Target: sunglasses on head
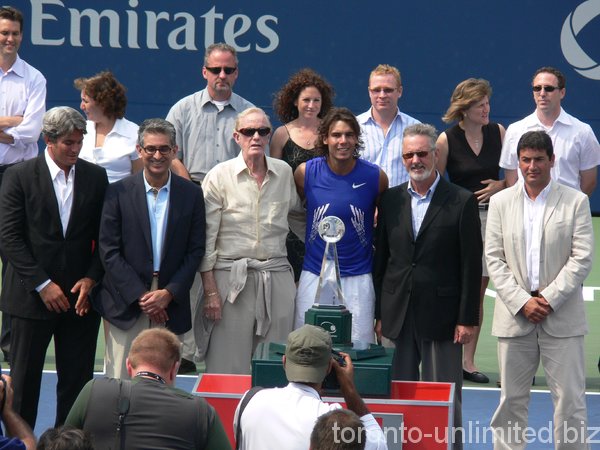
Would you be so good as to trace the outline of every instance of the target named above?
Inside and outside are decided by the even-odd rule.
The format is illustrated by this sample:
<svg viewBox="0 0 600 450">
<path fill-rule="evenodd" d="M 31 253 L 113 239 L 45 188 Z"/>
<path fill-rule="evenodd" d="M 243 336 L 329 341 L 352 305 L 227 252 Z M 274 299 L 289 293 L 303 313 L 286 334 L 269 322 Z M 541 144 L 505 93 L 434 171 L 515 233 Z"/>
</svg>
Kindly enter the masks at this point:
<svg viewBox="0 0 600 450">
<path fill-rule="evenodd" d="M 221 71 L 225 72 L 226 75 L 229 75 L 233 73 L 237 70 L 237 67 L 209 67 L 205 66 L 206 70 L 207 70 L 213 74 L 217 75 L 221 73 Z"/>
<path fill-rule="evenodd" d="M 542 91 L 542 89 L 546 92 L 552 92 L 561 88 L 554 86 L 549 86 L 537 85 L 532 87 L 534 92 L 538 92 Z"/>
<path fill-rule="evenodd" d="M 253 137 L 255 133 L 257 133 L 258 131 L 259 136 L 263 137 L 268 135 L 271 131 L 272 130 L 268 127 L 262 127 L 258 128 L 243 128 L 239 130 L 238 131 L 238 132 L 247 137 Z"/>
<path fill-rule="evenodd" d="M 420 158 L 425 158 L 431 150 L 423 150 L 425 151 L 420 151 L 403 153 L 402 156 L 403 159 L 408 160 L 412 159 L 415 155 L 419 157 Z"/>
</svg>

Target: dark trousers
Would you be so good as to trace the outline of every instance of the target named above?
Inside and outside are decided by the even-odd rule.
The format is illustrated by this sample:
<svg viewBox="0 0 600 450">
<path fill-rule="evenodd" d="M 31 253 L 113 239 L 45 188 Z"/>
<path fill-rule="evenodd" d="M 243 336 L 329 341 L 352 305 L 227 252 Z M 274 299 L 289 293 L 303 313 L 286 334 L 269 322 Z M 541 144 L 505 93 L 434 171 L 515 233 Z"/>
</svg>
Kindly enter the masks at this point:
<svg viewBox="0 0 600 450">
<path fill-rule="evenodd" d="M 10 315 L 3 312 L 2 317 L 0 335 L 0 349 L 4 355 L 8 357 L 10 350 Z M 4 280 L 6 270 L 6 266 L 7 262 L 0 249 L 0 260 L 2 265 L 1 274 L 2 280 Z M 15 164 L 11 164 L 7 165 L 0 165 L 0 186 L 2 185 L 2 181 L 3 175 L 6 169 Z M 0 210 L 0 214 L 2 213 Z"/>
<path fill-rule="evenodd" d="M 453 382 L 455 386 L 454 405 L 454 427 L 462 427 L 462 344 L 454 344 L 452 340 L 442 341 L 434 341 L 421 339 L 417 334 L 412 316 L 408 313 L 399 336 L 394 341 L 395 349 L 392 366 L 392 376 L 393 380 L 416 381 Z M 454 450 L 462 450 L 462 433 L 456 432 L 456 442 L 452 445 Z M 451 440 L 453 433 L 449 431 L 448 436 Z"/>
<path fill-rule="evenodd" d="M 11 370 L 10 374 L 13 379 L 14 396 L 13 407 L 33 429 L 36 421 L 43 366 L 48 346 L 54 336 L 57 376 L 57 406 L 55 427 L 63 424 L 77 396 L 83 387 L 93 376 L 96 347 L 100 317 L 93 311 L 82 317 L 76 315 L 73 308 L 65 313 L 57 314 L 55 318 L 48 320 L 36 320 L 12 316 L 11 347 Z"/>
</svg>

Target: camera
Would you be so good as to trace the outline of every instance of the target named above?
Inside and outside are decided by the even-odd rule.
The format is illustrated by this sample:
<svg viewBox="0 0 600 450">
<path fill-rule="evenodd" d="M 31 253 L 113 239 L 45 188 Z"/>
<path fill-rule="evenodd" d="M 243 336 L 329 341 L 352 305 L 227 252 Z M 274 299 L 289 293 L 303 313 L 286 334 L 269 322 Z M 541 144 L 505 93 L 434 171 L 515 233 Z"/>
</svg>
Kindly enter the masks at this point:
<svg viewBox="0 0 600 450">
<path fill-rule="evenodd" d="M 337 374 L 334 368 L 327 374 L 327 375 L 322 385 L 324 389 L 330 391 L 334 390 L 335 391 L 339 390 L 340 386 L 337 378 Z M 338 351 L 332 349 L 332 358 L 342 367 L 346 365 L 344 358 Z"/>
</svg>

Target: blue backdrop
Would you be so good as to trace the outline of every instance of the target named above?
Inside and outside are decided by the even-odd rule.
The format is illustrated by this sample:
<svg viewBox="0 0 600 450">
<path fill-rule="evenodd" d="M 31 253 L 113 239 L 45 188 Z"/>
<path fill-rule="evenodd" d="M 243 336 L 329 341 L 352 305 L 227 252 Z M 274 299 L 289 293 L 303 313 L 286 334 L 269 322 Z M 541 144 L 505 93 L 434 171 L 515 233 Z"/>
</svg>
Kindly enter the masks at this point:
<svg viewBox="0 0 600 450">
<path fill-rule="evenodd" d="M 299 2 L 264 0 L 251 1 L 133 0 L 18 0 L 13 4 L 26 14 L 25 36 L 20 55 L 44 73 L 48 81 L 48 107 L 63 104 L 78 107 L 80 93 L 73 88 L 73 79 L 109 68 L 128 89 L 128 119 L 138 122 L 152 116 L 164 117 L 174 101 L 206 86 L 201 74 L 203 51 L 212 42 L 224 41 L 239 49 L 240 69 L 236 92 L 271 113 L 273 95 L 292 73 L 303 67 L 312 67 L 326 77 L 335 87 L 337 94 L 335 103 L 359 113 L 368 109 L 367 81 L 370 70 L 381 62 L 395 65 L 402 71 L 404 94 L 400 101 L 400 109 L 442 130 L 446 128 L 441 120 L 453 88 L 463 79 L 474 76 L 488 79 L 493 87 L 491 119 L 506 126 L 532 112 L 534 108 L 530 83 L 533 72 L 543 65 L 553 65 L 567 76 L 567 93 L 562 105 L 567 111 L 591 125 L 600 137 L 600 0 L 554 0 L 541 2 L 532 0 L 476 0 L 400 2 L 325 1 L 303 0 Z M 600 213 L 600 193 L 592 197 L 592 209 Z"/>
</svg>

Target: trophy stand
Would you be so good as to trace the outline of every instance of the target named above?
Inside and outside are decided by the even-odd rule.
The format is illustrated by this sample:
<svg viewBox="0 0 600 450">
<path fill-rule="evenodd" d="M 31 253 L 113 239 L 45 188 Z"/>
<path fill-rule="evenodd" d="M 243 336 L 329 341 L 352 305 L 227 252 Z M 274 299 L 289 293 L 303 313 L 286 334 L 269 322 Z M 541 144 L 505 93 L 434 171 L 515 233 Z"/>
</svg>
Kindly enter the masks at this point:
<svg viewBox="0 0 600 450">
<path fill-rule="evenodd" d="M 385 348 L 379 345 L 360 342 L 352 342 L 351 338 L 352 324 L 352 315 L 345 306 L 340 274 L 336 243 L 340 241 L 346 231 L 342 220 L 334 216 L 327 216 L 322 219 L 318 227 L 319 234 L 326 243 L 315 301 L 314 305 L 305 313 L 305 323 L 320 326 L 330 333 L 334 349 L 348 353 L 353 360 L 358 360 L 382 356 L 386 354 Z"/>
<path fill-rule="evenodd" d="M 321 220 L 318 226 L 319 235 L 326 243 L 315 301 L 314 305 L 305 313 L 305 323 L 320 326 L 330 333 L 334 347 L 352 347 L 351 337 L 352 323 L 352 315 L 345 306 L 341 283 L 336 243 L 340 241 L 345 232 L 345 225 L 340 218 L 333 216 L 327 216 Z"/>
</svg>

